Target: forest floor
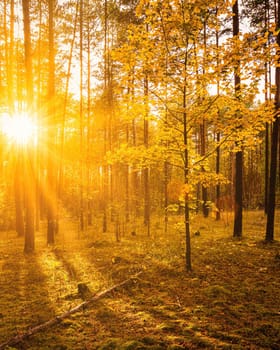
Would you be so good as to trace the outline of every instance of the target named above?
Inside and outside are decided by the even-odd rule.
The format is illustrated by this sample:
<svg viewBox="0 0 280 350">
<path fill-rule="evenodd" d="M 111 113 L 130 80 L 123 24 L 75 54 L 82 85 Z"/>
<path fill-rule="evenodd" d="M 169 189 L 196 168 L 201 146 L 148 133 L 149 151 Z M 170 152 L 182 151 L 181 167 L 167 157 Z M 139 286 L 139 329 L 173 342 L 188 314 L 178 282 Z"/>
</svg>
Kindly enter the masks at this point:
<svg viewBox="0 0 280 350">
<path fill-rule="evenodd" d="M 36 235 L 36 253 L 29 255 L 23 255 L 23 239 L 17 237 L 14 232 L 0 232 L 0 349 L 54 349 L 58 350 L 75 349 L 125 350 L 226 349 L 280 349 L 280 211 L 277 212 L 275 243 L 264 244 L 265 217 L 261 211 L 244 212 L 244 238 L 239 241 L 232 238 L 231 217 L 216 222 L 213 218 L 205 219 L 199 216 L 192 219 L 192 250 L 193 272 L 187 273 L 184 266 L 184 234 L 178 217 L 170 217 L 169 232 L 164 235 L 163 224 L 160 220 L 152 225 L 151 237 L 147 237 L 140 224 L 134 229 L 135 235 L 127 228 L 119 243 L 115 240 L 114 233 L 101 234 L 95 226 L 82 234 L 77 231 L 78 224 L 69 217 L 61 220 L 60 229 L 55 246 L 47 248 L 44 227 Z M 13 337 L 23 335 L 34 327 L 70 310 L 95 294 L 131 277 L 130 281 L 108 293 L 55 325 L 29 336 L 22 342 L 9 346 L 2 345 Z M 78 294 L 78 286 L 81 282 L 89 288 L 90 293 Z"/>
</svg>

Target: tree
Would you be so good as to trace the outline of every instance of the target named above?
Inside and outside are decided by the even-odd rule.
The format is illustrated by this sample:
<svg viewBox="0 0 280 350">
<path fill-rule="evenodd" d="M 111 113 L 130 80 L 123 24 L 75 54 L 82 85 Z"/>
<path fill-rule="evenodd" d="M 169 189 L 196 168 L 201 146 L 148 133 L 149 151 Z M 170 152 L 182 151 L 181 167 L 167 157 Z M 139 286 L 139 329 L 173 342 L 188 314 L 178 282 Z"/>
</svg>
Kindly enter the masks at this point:
<svg viewBox="0 0 280 350">
<path fill-rule="evenodd" d="M 15 54 L 14 39 L 14 28 L 15 16 L 14 9 L 15 5 L 14 0 L 11 0 L 10 5 L 10 30 L 8 30 L 6 16 L 7 18 L 7 1 L 4 2 L 4 18 L 5 40 L 6 44 L 5 45 L 6 67 L 7 75 L 8 105 L 8 108 L 10 116 L 13 116 L 15 109 L 15 83 L 14 85 L 15 77 L 15 62 L 14 58 Z M 15 212 L 16 230 L 19 236 L 24 236 L 24 219 L 23 196 L 23 183 L 21 175 L 23 170 L 22 148 L 20 146 L 16 146 L 15 151 L 15 162 L 14 181 L 15 203 Z M 9 41 L 8 38 L 8 32 L 9 34 Z"/>
<path fill-rule="evenodd" d="M 277 63 L 275 71 L 276 92 L 275 93 L 275 119 L 272 125 L 272 135 L 270 157 L 270 169 L 269 194 L 268 196 L 269 200 L 267 208 L 267 219 L 265 240 L 268 242 L 272 242 L 274 239 L 274 231 L 275 209 L 276 194 L 277 172 L 277 164 L 279 161 L 279 144 L 278 140 L 279 136 L 279 127 L 280 95 L 280 68 L 279 64 L 280 60 L 279 58 L 280 48 L 280 1 L 278 0 L 277 3 L 277 29 L 278 31 L 276 41 L 277 39 L 277 54 L 278 54 L 276 62 Z"/>
<path fill-rule="evenodd" d="M 16 153 L 15 158 L 16 156 L 15 163 L 14 183 L 15 195 L 15 221 L 16 231 L 19 236 L 24 236 L 24 217 L 23 196 L 23 183 L 21 175 L 23 171 L 23 166 L 22 151 L 20 147 L 17 147 Z"/>
<path fill-rule="evenodd" d="M 34 150 L 32 149 L 32 145 L 28 145 L 26 151 L 24 159 L 25 163 L 24 176 L 25 180 L 24 182 L 26 202 L 26 219 L 25 238 L 25 242 L 24 251 L 27 253 L 33 252 L 35 247 L 34 237 L 35 231 L 34 223 L 35 201 L 35 194 L 34 181 L 30 180 L 34 178 Z M 32 113 L 33 93 L 33 81 L 32 64 L 31 41 L 30 18 L 30 5 L 29 0 L 22 0 L 23 12 L 24 36 L 24 51 L 25 65 L 26 87 L 26 109 L 28 113 Z"/>
<path fill-rule="evenodd" d="M 242 237 L 242 222 L 243 200 L 243 155 L 242 148 L 236 152 L 235 159 L 235 184 L 234 219 L 234 227 L 233 236 L 240 238 Z M 238 0 L 236 0 L 233 6 L 233 37 L 238 39 L 239 35 L 239 13 Z M 241 83 L 240 74 L 240 66 L 239 59 L 237 59 L 234 69 L 234 85 L 236 98 L 238 99 L 240 94 Z"/>
<path fill-rule="evenodd" d="M 83 92 L 83 55 L 84 47 L 83 43 L 84 17 L 84 5 L 83 0 L 80 0 L 79 15 L 80 13 L 80 53 L 79 57 L 80 65 L 80 94 L 79 98 L 80 98 L 79 102 L 80 108 L 79 114 L 80 122 L 80 228 L 83 232 L 85 228 L 84 207 L 84 163 L 83 165 L 84 159 L 84 115 Z"/>
<path fill-rule="evenodd" d="M 47 231 L 47 244 L 54 244 L 55 239 L 56 221 L 55 213 L 56 195 L 54 165 L 54 150 L 55 130 L 54 126 L 55 106 L 55 65 L 54 42 L 54 0 L 48 0 L 49 12 L 48 24 L 49 34 L 49 66 L 48 89 L 48 131 L 47 142 L 48 162 L 47 166 L 48 176 L 48 187 L 47 210 L 47 218 L 48 222 Z"/>
</svg>

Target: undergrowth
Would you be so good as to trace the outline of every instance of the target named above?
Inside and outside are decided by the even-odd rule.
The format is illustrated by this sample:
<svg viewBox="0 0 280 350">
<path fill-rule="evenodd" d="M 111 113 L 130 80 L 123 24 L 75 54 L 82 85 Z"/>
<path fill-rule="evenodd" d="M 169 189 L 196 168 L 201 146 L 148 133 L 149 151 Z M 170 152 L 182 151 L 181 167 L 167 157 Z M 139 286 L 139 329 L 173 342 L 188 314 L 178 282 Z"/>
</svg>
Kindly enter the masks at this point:
<svg viewBox="0 0 280 350">
<path fill-rule="evenodd" d="M 265 219 L 260 212 L 249 212 L 244 217 L 244 236 L 242 240 L 236 240 L 231 237 L 232 226 L 225 219 L 218 222 L 211 218 L 194 217 L 192 221 L 192 248 L 193 270 L 190 274 L 185 271 L 185 251 L 184 234 L 180 226 L 181 217 L 170 217 L 167 233 L 164 233 L 164 224 L 159 218 L 151 228 L 151 236 L 147 237 L 145 230 L 139 224 L 136 232 L 127 225 L 123 231 L 119 243 L 115 239 L 114 230 L 103 234 L 92 228 L 83 233 L 77 231 L 78 224 L 67 219 L 61 222 L 61 230 L 53 247 L 46 247 L 44 233 L 38 232 L 36 238 L 36 254 L 23 255 L 23 240 L 11 232 L 3 233 L 0 237 L 0 343 L 25 332 L 29 329 L 67 311 L 79 304 L 85 299 L 142 271 L 140 275 L 124 286 L 116 289 L 90 306 L 65 319 L 57 325 L 35 334 L 18 344 L 13 349 L 83 349 L 124 350 L 145 349 L 149 350 L 204 349 L 280 349 L 280 263 L 279 259 L 280 245 L 278 241 L 280 233 L 276 228 L 276 241 L 272 244 L 263 244 Z M 78 285 L 85 285 L 90 294 L 84 295 L 79 292 Z"/>
</svg>

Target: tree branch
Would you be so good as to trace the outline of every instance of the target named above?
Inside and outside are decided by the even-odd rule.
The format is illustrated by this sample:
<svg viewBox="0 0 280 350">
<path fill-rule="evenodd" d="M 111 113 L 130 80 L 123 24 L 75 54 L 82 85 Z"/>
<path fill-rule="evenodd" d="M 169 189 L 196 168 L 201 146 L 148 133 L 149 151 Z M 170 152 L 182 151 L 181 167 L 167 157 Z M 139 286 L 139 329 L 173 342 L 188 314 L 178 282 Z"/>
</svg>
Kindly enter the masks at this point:
<svg viewBox="0 0 280 350">
<path fill-rule="evenodd" d="M 114 290 L 125 285 L 129 282 L 138 277 L 142 272 L 142 271 L 133 276 L 119 283 L 114 285 L 111 287 L 92 296 L 92 297 L 73 308 L 68 311 L 53 318 L 43 323 L 31 328 L 26 332 L 22 334 L 16 336 L 8 340 L 0 345 L 0 350 L 4 350 L 8 346 L 13 346 L 23 341 L 33 335 L 54 325 L 59 323 L 66 318 L 70 317 L 73 314 L 90 306 L 92 303 L 105 296 Z"/>
</svg>

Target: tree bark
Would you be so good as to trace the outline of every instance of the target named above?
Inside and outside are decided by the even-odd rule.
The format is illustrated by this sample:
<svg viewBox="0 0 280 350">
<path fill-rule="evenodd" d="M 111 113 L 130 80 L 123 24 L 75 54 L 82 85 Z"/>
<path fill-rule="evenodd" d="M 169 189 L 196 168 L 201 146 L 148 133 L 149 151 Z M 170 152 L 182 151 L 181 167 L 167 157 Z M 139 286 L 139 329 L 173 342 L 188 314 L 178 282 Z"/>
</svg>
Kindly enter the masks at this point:
<svg viewBox="0 0 280 350">
<path fill-rule="evenodd" d="M 203 119 L 202 123 L 200 126 L 201 146 L 201 156 L 205 156 L 206 152 L 206 122 L 204 118 Z M 202 209 L 203 215 L 206 219 L 209 215 L 208 196 L 208 192 L 206 187 L 204 186 L 202 186 Z M 201 168 L 202 173 L 203 172 L 205 172 L 205 169 L 203 165 Z"/>
<path fill-rule="evenodd" d="M 55 98 L 55 69 L 54 46 L 54 0 L 48 0 L 49 10 L 49 65 L 48 98 L 48 151 L 48 165 L 47 163 L 48 171 L 48 188 L 47 209 L 47 218 L 48 222 L 47 229 L 47 244 L 54 244 L 55 240 L 56 220 L 55 222 L 55 218 L 56 191 L 54 177 L 54 162 L 53 157 L 54 153 L 54 142 L 55 138 L 54 131 L 54 120 L 55 108 L 54 104 Z"/>
<path fill-rule="evenodd" d="M 189 182 L 189 162 L 188 139 L 188 121 L 186 109 L 187 105 L 186 97 L 187 91 L 187 74 L 188 52 L 186 48 L 184 67 L 184 78 L 183 97 L 183 101 L 182 106 L 184 111 L 183 114 L 183 128 L 184 150 L 184 182 L 187 186 Z M 186 250 L 185 257 L 186 269 L 189 273 L 192 270 L 191 251 L 190 223 L 189 195 L 186 188 L 184 198 L 185 209 L 184 211 L 185 231 L 185 236 Z"/>
<path fill-rule="evenodd" d="M 86 206 L 87 217 L 86 222 L 88 226 L 92 226 L 92 217 L 91 196 L 90 189 L 91 185 L 91 181 L 90 177 L 91 173 L 90 158 L 91 146 L 90 148 L 91 142 L 91 45 L 90 38 L 91 40 L 90 25 L 90 18 L 91 17 L 87 16 L 87 71 L 87 141 L 86 154 L 87 152 L 86 158 L 87 174 L 86 179 L 87 177 L 87 184 L 86 195 L 87 199 Z M 90 0 L 88 0 L 87 3 L 88 10 L 89 10 Z"/>
<path fill-rule="evenodd" d="M 25 191 L 26 213 L 25 240 L 25 245 L 24 250 L 26 253 L 33 252 L 35 248 L 34 236 L 35 236 L 34 216 L 35 210 L 35 199 L 34 176 L 34 151 L 31 145 L 26 146 L 24 161 L 25 161 L 25 170 L 24 174 L 25 178 L 25 185 L 24 183 Z M 32 113 L 33 91 L 33 78 L 32 67 L 31 44 L 31 39 L 29 5 L 30 7 L 29 0 L 22 0 L 23 15 L 24 35 L 24 52 L 25 64 L 26 86 L 26 113 Z"/>
<path fill-rule="evenodd" d="M 147 228 L 147 233 L 149 237 L 150 235 L 150 190 L 149 177 L 150 179 L 149 173 L 150 169 L 146 166 L 143 171 L 144 193 L 144 223 Z M 146 75 L 144 79 L 144 91 L 145 107 L 144 128 L 144 144 L 147 149 L 149 145 L 149 127 L 148 116 L 149 112 L 148 101 L 149 90 L 148 83 L 148 76 Z"/>
<path fill-rule="evenodd" d="M 268 193 L 267 218 L 266 231 L 265 240 L 268 242 L 272 242 L 274 239 L 274 227 L 275 215 L 276 193 L 277 171 L 277 162 L 279 162 L 278 151 L 279 153 L 279 144 L 278 140 L 279 136 L 279 124 L 280 102 L 280 69 L 279 64 L 280 60 L 278 58 L 278 64 L 275 71 L 276 92 L 275 95 L 275 110 L 276 112 L 275 119 L 272 125 L 272 137 L 271 141 L 270 162 L 270 173 Z M 280 28 L 280 0 L 277 1 L 278 6 L 277 21 L 277 29 Z M 280 34 L 279 30 L 278 30 L 277 38 L 278 52 L 280 49 Z"/>
<path fill-rule="evenodd" d="M 221 214 L 220 209 L 221 211 L 220 204 L 221 188 L 220 184 L 217 184 L 216 187 L 216 209 L 217 207 L 216 216 L 216 220 L 219 221 L 221 217 Z M 220 174 L 220 162 L 221 150 L 219 146 L 218 145 L 216 152 L 216 174 Z M 220 139 L 220 134 L 218 131 L 216 138 L 217 136 L 217 142 L 219 145 Z"/>
<path fill-rule="evenodd" d="M 19 147 L 17 151 L 15 169 L 14 183 L 15 197 L 16 222 L 16 231 L 19 237 L 20 236 L 24 237 L 24 220 L 23 199 L 23 185 L 22 181 L 23 171 L 22 156 L 23 156 L 21 147 Z"/>
<path fill-rule="evenodd" d="M 235 194 L 234 217 L 234 223 L 233 236 L 238 238 L 242 238 L 242 230 L 243 198 L 243 154 L 242 150 L 236 151 L 235 162 Z M 238 0 L 233 4 L 233 37 L 239 37 L 239 15 Z M 240 62 L 238 61 L 235 66 L 234 79 L 234 86 L 235 90 L 236 98 L 239 98 L 241 78 L 240 80 Z"/>
<path fill-rule="evenodd" d="M 207 143 L 207 124 L 205 119 L 204 116 L 202 122 L 200 126 L 201 142 L 201 156 L 204 157 L 206 153 Z M 202 209 L 203 215 L 206 219 L 209 215 L 208 194 L 208 189 L 204 186 L 202 186 L 202 202 L 203 200 Z M 207 73 L 206 72 L 206 65 L 205 60 L 207 56 L 207 36 L 206 19 L 204 19 L 203 24 L 203 46 L 204 50 L 203 61 L 203 74 Z M 203 165 L 201 171 L 205 173 L 205 169 Z M 204 89 L 206 90 L 205 87 L 204 85 Z"/>
<path fill-rule="evenodd" d="M 83 91 L 83 0 L 80 0 L 80 231 L 84 231 L 85 228 L 84 211 L 84 163 L 83 165 L 84 157 L 84 124 Z"/>
</svg>

